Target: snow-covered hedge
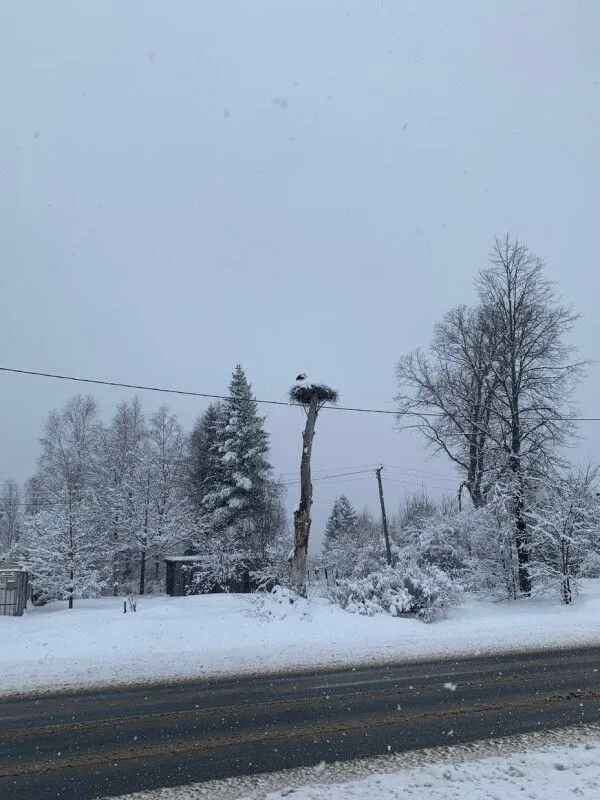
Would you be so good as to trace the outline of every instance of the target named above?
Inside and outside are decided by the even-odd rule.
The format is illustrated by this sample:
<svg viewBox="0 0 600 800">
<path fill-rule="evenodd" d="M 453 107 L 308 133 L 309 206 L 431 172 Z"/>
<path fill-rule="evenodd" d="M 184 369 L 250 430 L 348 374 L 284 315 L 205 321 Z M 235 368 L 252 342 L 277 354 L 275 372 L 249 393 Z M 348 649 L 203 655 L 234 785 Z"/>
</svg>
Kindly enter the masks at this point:
<svg viewBox="0 0 600 800">
<path fill-rule="evenodd" d="M 388 566 L 361 579 L 341 579 L 330 590 L 331 599 L 347 611 L 370 616 L 381 613 L 388 613 L 395 617 L 405 613 L 413 613 L 427 623 L 446 616 L 448 608 L 460 602 L 461 587 L 437 567 L 429 565 L 418 566 L 398 564 L 394 567 Z"/>
</svg>

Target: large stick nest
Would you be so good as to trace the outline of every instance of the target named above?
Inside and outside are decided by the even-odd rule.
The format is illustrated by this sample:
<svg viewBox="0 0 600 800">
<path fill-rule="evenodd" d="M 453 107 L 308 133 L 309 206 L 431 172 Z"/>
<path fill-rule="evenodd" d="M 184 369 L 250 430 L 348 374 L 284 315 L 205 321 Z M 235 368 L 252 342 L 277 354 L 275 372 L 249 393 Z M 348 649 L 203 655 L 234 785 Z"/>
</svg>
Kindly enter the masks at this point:
<svg viewBox="0 0 600 800">
<path fill-rule="evenodd" d="M 326 403 L 334 405 L 339 401 L 339 393 L 332 388 L 324 384 L 312 383 L 308 384 L 296 384 L 290 389 L 289 396 L 291 402 L 306 406 L 310 405 L 312 399 L 316 395 L 317 401 L 320 406 Z"/>
</svg>

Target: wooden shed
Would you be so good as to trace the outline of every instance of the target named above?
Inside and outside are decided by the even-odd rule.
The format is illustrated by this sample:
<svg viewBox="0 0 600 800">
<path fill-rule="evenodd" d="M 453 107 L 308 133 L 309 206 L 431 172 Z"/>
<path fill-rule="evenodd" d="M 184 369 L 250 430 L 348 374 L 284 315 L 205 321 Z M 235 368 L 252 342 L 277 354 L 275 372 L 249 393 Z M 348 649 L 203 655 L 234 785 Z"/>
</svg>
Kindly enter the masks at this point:
<svg viewBox="0 0 600 800">
<path fill-rule="evenodd" d="M 167 595 L 172 596 L 182 596 L 198 593 L 198 588 L 194 581 L 194 577 L 198 568 L 199 556 L 187 555 L 182 555 L 178 556 L 169 556 L 164 558 L 166 568 L 165 575 L 165 587 Z"/>
</svg>

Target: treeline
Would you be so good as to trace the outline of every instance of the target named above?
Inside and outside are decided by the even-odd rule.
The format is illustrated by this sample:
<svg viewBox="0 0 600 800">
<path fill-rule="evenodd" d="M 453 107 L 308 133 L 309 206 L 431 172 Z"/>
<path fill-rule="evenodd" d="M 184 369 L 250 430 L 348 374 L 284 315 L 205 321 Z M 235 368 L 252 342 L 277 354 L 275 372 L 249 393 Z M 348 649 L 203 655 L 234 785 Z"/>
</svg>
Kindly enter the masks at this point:
<svg viewBox="0 0 600 800">
<path fill-rule="evenodd" d="M 243 368 L 237 365 L 231 380 L 227 400 L 209 406 L 188 437 L 176 417 L 164 406 L 147 418 L 137 397 L 120 403 L 108 425 L 98 420 L 95 400 L 89 396 L 75 396 L 61 409 L 50 414 L 43 431 L 37 471 L 26 484 L 22 495 L 13 480 L 3 486 L 0 527 L 2 549 L 20 560 L 31 570 L 37 595 L 44 599 L 66 599 L 72 608 L 74 599 L 106 593 L 144 593 L 150 589 L 161 589 L 161 563 L 165 554 L 175 552 L 199 553 L 203 565 L 197 576 L 202 588 L 224 588 L 245 570 L 267 570 L 286 527 L 281 488 L 273 478 L 269 457 L 269 439 Z"/>
<path fill-rule="evenodd" d="M 424 497 L 411 498 L 409 506 L 391 520 L 392 561 L 389 565 L 380 527 L 367 511 L 358 515 L 345 497 L 336 502 L 325 533 L 323 560 L 339 576 L 334 599 L 355 610 L 426 611 L 443 608 L 463 588 L 501 597 L 528 597 L 539 591 L 557 590 L 564 603 L 571 603 L 579 577 L 600 575 L 598 469 L 569 463 L 568 455 L 576 436 L 576 417 L 571 397 L 586 368 L 565 342 L 578 316 L 560 301 L 554 285 L 545 276 L 543 262 L 522 243 L 507 237 L 495 240 L 488 263 L 475 280 L 476 304 L 451 309 L 435 328 L 430 347 L 404 355 L 397 364 L 397 418 L 400 428 L 419 430 L 429 450 L 448 459 L 457 472 L 457 496 L 439 506 Z M 73 597 L 100 591 L 143 591 L 156 576 L 162 554 L 175 547 L 202 555 L 198 579 L 203 586 L 226 586 L 245 570 L 280 581 L 286 579 L 285 519 L 280 488 L 271 475 L 268 435 L 242 368 L 235 368 L 227 400 L 210 405 L 188 437 L 165 407 L 146 421 L 138 400 L 121 403 L 110 425 L 99 424 L 93 399 L 78 397 L 50 416 L 45 428 L 38 471 L 25 488 L 23 517 L 19 516 L 19 490 L 13 482 L 6 483 L 1 500 L 0 535 L 4 550 L 21 549 L 46 596 Z"/>
<path fill-rule="evenodd" d="M 500 600 L 521 597 L 518 554 L 516 550 L 511 487 L 498 484 L 481 507 L 471 505 L 458 511 L 456 499 L 448 496 L 437 502 L 430 498 L 424 490 L 408 497 L 399 511 L 388 521 L 393 565 L 387 565 L 381 525 L 366 509 L 358 514 L 348 498 L 342 494 L 334 503 L 326 528 L 320 564 L 336 582 L 331 597 L 346 608 L 364 614 L 413 611 L 429 619 L 443 614 L 448 606 L 459 601 L 465 591 Z M 564 603 L 571 603 L 578 590 L 580 578 L 600 577 L 600 510 L 597 493 L 597 471 L 587 467 L 539 485 L 537 493 L 528 497 L 528 567 L 533 593 L 558 595 Z"/>
</svg>

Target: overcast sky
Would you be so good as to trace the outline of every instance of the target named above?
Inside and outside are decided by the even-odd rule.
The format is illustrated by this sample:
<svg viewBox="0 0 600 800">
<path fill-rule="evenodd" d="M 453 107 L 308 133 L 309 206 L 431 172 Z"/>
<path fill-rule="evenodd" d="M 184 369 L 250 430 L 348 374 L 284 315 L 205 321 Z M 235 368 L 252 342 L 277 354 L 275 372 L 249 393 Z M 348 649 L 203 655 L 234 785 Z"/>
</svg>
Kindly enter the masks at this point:
<svg viewBox="0 0 600 800">
<path fill-rule="evenodd" d="M 399 355 L 429 342 L 434 324 L 451 306 L 473 300 L 472 279 L 485 261 L 494 235 L 512 231 L 542 257 L 565 298 L 583 315 L 573 334 L 585 357 L 599 358 L 598 265 L 600 86 L 600 4 L 595 0 L 510 0 L 459 2 L 340 0 L 182 0 L 178 2 L 25 0 L 0 4 L 0 237 L 2 365 L 222 394 L 237 361 L 243 365 L 258 398 L 283 399 L 298 371 L 313 373 L 339 390 L 345 405 L 393 409 L 394 366 Z M 393 417 L 328 411 L 319 418 L 314 455 L 316 475 L 349 471 L 380 462 L 386 464 L 388 504 L 393 512 L 403 493 L 422 481 L 434 494 L 457 485 L 445 461 L 427 461 L 420 439 L 393 431 Z M 42 423 L 78 386 L 0 373 L 0 478 L 26 479 L 34 469 Z M 275 470 L 290 479 L 297 471 L 303 415 L 299 409 L 265 407 Z M 317 536 L 334 496 L 344 490 L 355 504 L 378 508 L 374 476 L 367 474 L 315 483 L 315 532 Z M 593 367 L 576 400 L 585 415 L 599 416 L 600 367 Z M 586 423 L 576 457 L 599 459 L 600 423 Z M 206 404 L 190 398 L 165 398 L 187 428 Z M 128 392 L 90 387 L 105 418 Z M 160 398 L 139 393 L 148 412 L 157 407 Z"/>
</svg>

